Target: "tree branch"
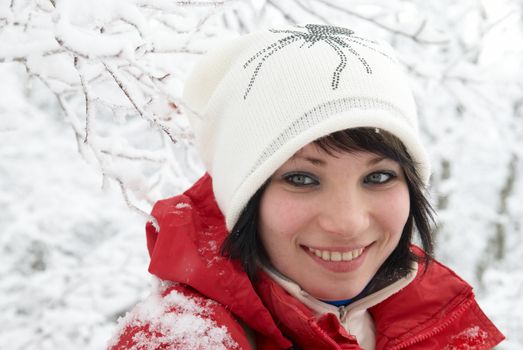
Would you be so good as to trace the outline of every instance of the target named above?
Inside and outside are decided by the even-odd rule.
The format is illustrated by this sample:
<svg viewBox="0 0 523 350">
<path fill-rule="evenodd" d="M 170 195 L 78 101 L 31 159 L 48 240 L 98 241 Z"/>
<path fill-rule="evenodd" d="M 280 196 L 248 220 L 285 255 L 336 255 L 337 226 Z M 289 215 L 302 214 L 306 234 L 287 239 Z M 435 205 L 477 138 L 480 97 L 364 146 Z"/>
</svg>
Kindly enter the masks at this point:
<svg viewBox="0 0 523 350">
<path fill-rule="evenodd" d="M 301 3 L 302 2 L 298 0 L 294 0 L 295 3 L 303 10 L 309 14 L 317 18 L 323 23 L 327 24 L 331 24 L 331 22 L 326 18 L 313 11 L 313 10 Z"/>
<path fill-rule="evenodd" d="M 91 122 L 94 118 L 93 113 L 93 109 L 91 105 L 92 98 L 90 92 L 89 87 L 79 66 L 79 58 L 75 56 L 74 61 L 74 66 L 78 73 L 80 80 L 84 96 L 85 104 L 85 130 L 84 143 L 88 143 L 90 132 Z"/>
<path fill-rule="evenodd" d="M 347 14 L 360 19 L 371 23 L 379 27 L 396 35 L 405 37 L 410 39 L 417 43 L 421 44 L 438 45 L 445 45 L 449 43 L 449 40 L 426 40 L 419 37 L 420 29 L 414 34 L 407 33 L 379 22 L 372 18 L 364 16 L 354 11 L 349 10 L 343 7 L 336 5 L 324 0 L 314 0 L 326 6 L 336 10 Z M 424 24 L 421 25 L 424 26 Z"/>
<path fill-rule="evenodd" d="M 115 69 L 109 67 L 109 66 L 106 62 L 102 62 L 106 70 L 111 76 L 116 83 L 120 88 L 130 102 L 141 117 L 149 122 L 151 126 L 155 126 L 164 132 L 170 139 L 174 143 L 178 142 L 177 141 L 172 134 L 168 127 L 164 125 L 155 117 L 151 116 L 139 106 L 135 99 L 131 94 L 129 90 L 123 81 L 119 76 Z"/>
<path fill-rule="evenodd" d="M 447 76 L 451 70 L 453 70 L 460 63 L 470 55 L 480 53 L 482 46 L 481 40 L 477 40 L 480 42 L 478 44 L 468 48 L 464 50 L 462 54 L 449 64 L 443 72 L 442 76 Z M 482 34 L 482 39 L 487 34 L 506 20 L 516 12 L 514 11 L 510 11 L 503 16 L 502 16 L 497 20 L 491 24 L 484 30 Z"/>
<path fill-rule="evenodd" d="M 156 219 L 151 215 L 147 213 L 132 203 L 131 202 L 128 195 L 127 190 L 123 182 L 120 178 L 113 176 L 111 176 L 119 185 L 121 192 L 128 207 L 143 217 L 149 222 L 153 225 L 157 232 L 159 232 L 160 228 L 158 223 Z"/>
<path fill-rule="evenodd" d="M 280 7 L 281 6 L 276 5 L 275 1 L 271 0 L 267 0 L 267 4 L 271 5 L 273 7 L 278 11 L 284 16 L 285 20 L 293 24 L 297 24 L 298 22 L 294 17 Z"/>
</svg>

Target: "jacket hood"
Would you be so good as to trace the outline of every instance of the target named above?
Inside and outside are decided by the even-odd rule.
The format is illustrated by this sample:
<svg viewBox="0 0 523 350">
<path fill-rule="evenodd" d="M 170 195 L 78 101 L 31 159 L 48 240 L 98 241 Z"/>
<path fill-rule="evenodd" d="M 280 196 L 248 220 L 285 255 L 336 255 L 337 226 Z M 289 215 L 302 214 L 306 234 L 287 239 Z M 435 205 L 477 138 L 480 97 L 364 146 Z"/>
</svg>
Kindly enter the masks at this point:
<svg viewBox="0 0 523 350">
<path fill-rule="evenodd" d="M 226 229 L 224 217 L 218 207 L 213 194 L 211 177 L 207 173 L 188 190 L 179 196 L 158 201 L 151 212 L 158 222 L 160 229 L 158 233 L 150 222 L 146 227 L 148 252 L 151 258 L 149 272 L 161 279 L 182 283 L 193 288 L 203 295 L 224 305 L 237 317 L 245 322 L 249 327 L 270 338 L 284 348 L 289 347 L 290 343 L 281 333 L 268 310 L 263 304 L 247 276 L 238 262 L 222 256 L 220 252 L 222 244 L 228 233 Z"/>
</svg>

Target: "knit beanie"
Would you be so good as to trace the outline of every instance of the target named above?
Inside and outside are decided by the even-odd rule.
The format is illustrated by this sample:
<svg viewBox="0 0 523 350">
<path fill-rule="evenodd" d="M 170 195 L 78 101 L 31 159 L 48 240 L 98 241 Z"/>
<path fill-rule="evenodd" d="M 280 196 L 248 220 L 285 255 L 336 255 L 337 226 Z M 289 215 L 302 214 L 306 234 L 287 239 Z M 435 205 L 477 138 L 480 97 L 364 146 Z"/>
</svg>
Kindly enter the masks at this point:
<svg viewBox="0 0 523 350">
<path fill-rule="evenodd" d="M 225 217 L 227 229 L 231 231 L 248 201 L 273 173 L 302 147 L 315 140 L 334 132 L 356 127 L 371 127 L 386 130 L 400 139 L 416 164 L 418 173 L 427 185 L 430 171 L 426 153 L 419 139 L 416 108 L 406 79 L 389 44 L 369 39 L 350 29 L 325 25 L 307 24 L 307 25 L 260 31 L 223 42 L 205 54 L 189 76 L 185 86 L 183 100 L 189 110 L 189 119 L 195 135 L 196 146 L 213 181 L 213 190 L 218 204 Z"/>
</svg>

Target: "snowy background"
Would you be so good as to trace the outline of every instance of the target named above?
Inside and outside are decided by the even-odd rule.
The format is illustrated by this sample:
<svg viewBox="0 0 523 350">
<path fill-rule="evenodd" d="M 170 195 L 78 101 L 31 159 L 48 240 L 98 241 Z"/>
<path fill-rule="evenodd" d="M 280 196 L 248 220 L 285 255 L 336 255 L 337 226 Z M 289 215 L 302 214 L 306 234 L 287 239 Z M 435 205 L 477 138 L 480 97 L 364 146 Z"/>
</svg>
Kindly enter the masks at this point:
<svg viewBox="0 0 523 350">
<path fill-rule="evenodd" d="M 148 258 L 145 246 L 144 224 L 154 201 L 181 192 L 203 173 L 193 148 L 181 94 L 184 78 L 202 53 L 217 40 L 260 28 L 288 23 L 326 23 L 345 26 L 391 42 L 409 73 L 419 108 L 422 131 L 433 161 L 432 202 L 438 211 L 437 256 L 474 285 L 481 306 L 508 337 L 499 349 L 523 349 L 523 168 L 523 0 L 464 0 L 460 1 L 386 0 L 363 1 L 331 0 L 174 1 L 158 0 L 0 0 L 0 325 L 0 349 L 103 349 L 114 331 L 116 320 L 149 292 L 151 280 L 147 273 Z"/>
</svg>

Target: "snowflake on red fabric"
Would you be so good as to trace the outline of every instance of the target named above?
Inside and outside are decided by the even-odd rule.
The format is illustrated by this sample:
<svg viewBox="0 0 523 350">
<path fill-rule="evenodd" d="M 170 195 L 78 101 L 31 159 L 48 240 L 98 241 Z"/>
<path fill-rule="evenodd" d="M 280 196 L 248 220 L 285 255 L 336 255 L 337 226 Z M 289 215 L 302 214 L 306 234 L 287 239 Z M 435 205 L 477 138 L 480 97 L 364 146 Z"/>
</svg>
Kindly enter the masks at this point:
<svg viewBox="0 0 523 350">
<path fill-rule="evenodd" d="M 244 100 L 247 97 L 264 63 L 273 55 L 287 46 L 297 42 L 303 41 L 300 47 L 303 47 L 306 43 L 308 49 L 321 41 L 329 45 L 336 53 L 340 57 L 340 62 L 334 71 L 331 82 L 331 86 L 333 90 L 338 88 L 340 79 L 340 75 L 347 65 L 347 58 L 346 51 L 356 57 L 364 67 L 367 74 L 372 74 L 372 69 L 366 60 L 354 47 L 354 45 L 361 46 L 376 52 L 392 60 L 390 56 L 374 47 L 377 42 L 355 35 L 354 31 L 346 28 L 326 25 L 308 24 L 304 26 L 295 26 L 299 29 L 304 29 L 307 31 L 293 30 L 269 30 L 274 33 L 282 33 L 289 34 L 259 51 L 251 57 L 244 63 L 243 68 L 246 69 L 253 61 L 258 61 L 252 76 L 244 94 Z"/>
<path fill-rule="evenodd" d="M 475 326 L 468 328 L 452 338 L 450 342 L 443 350 L 469 350 L 484 349 L 486 343 L 488 338 L 488 333 L 480 328 L 479 326 Z"/>
</svg>

